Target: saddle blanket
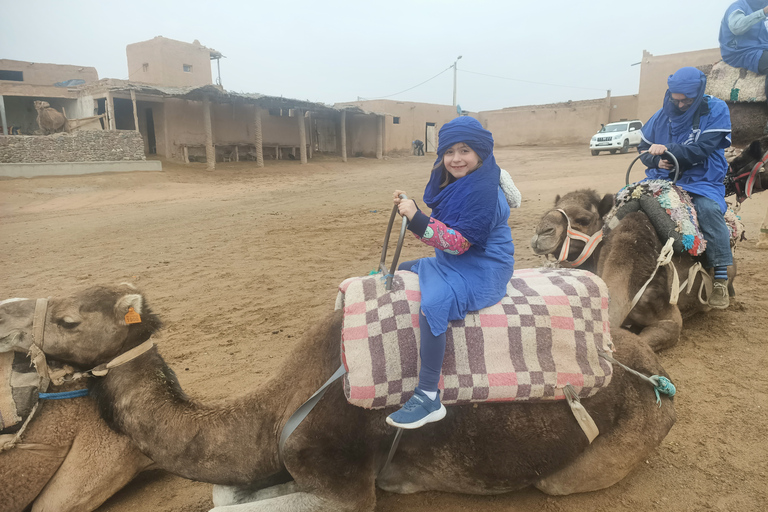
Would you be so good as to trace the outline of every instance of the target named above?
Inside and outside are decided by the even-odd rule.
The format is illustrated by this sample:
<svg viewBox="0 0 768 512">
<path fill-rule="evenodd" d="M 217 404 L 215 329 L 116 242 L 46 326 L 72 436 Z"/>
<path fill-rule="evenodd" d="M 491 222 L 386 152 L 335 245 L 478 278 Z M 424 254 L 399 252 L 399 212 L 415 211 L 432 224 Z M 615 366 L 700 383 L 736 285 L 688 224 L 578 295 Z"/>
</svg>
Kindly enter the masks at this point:
<svg viewBox="0 0 768 512">
<path fill-rule="evenodd" d="M 36 370 L 31 364 L 28 356 L 20 352 L 2 352 L 0 356 L 0 434 L 14 433 L 18 430 L 37 402 L 40 383 L 40 378 Z"/>
<path fill-rule="evenodd" d="M 498 304 L 467 315 L 465 319 L 450 322 L 446 335 L 446 351 L 439 385 L 443 404 L 563 399 L 563 386 L 570 383 L 580 397 L 590 397 L 611 381 L 612 366 L 597 355 L 599 351 L 612 352 L 608 315 L 609 296 L 605 283 L 593 273 L 576 269 L 540 269 L 517 269 L 507 287 L 507 294 Z M 342 333 L 342 361 L 347 371 L 344 377 L 344 388 L 348 401 L 354 405 L 374 409 L 403 404 L 410 398 L 418 382 L 420 332 L 418 318 L 420 299 L 418 275 L 407 270 L 394 273 L 392 290 L 387 293 L 382 275 L 351 278 L 341 283 L 336 306 L 344 310 Z"/>
</svg>

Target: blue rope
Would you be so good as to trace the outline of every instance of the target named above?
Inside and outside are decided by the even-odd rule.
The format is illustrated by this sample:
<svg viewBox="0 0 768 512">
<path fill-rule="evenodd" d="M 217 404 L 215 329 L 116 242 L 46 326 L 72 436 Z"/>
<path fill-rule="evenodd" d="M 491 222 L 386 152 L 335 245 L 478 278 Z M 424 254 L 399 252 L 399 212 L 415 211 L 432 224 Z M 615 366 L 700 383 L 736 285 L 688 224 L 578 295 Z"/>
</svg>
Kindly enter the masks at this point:
<svg viewBox="0 0 768 512">
<path fill-rule="evenodd" d="M 64 392 L 52 393 L 39 393 L 39 399 L 45 399 L 54 400 L 74 398 L 87 396 L 90 391 L 86 388 L 83 389 Z"/>
<path fill-rule="evenodd" d="M 656 382 L 654 389 L 659 407 L 661 406 L 660 392 L 670 397 L 674 396 L 676 392 L 676 388 L 670 380 L 663 376 L 654 375 L 650 378 Z"/>
</svg>

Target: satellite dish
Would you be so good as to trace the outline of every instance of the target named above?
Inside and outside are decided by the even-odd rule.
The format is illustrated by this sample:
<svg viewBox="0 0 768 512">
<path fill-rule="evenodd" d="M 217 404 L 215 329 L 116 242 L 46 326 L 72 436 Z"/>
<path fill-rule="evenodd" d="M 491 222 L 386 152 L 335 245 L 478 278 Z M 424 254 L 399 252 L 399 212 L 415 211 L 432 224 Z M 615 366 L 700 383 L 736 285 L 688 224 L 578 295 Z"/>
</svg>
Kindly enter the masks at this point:
<svg viewBox="0 0 768 512">
<path fill-rule="evenodd" d="M 460 106 L 460 105 L 457 104 L 457 113 L 460 115 L 462 115 L 462 111 L 463 112 Z"/>
</svg>

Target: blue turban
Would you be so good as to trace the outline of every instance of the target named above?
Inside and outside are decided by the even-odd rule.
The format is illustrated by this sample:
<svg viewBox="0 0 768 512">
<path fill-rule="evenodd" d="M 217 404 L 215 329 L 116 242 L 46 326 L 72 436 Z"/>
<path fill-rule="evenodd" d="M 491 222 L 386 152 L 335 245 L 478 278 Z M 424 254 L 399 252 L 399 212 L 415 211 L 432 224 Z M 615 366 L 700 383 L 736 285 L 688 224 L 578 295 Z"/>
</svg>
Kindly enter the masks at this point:
<svg viewBox="0 0 768 512">
<path fill-rule="evenodd" d="M 670 119 L 673 141 L 677 141 L 677 137 L 684 133 L 689 133 L 693 123 L 693 118 L 703 100 L 706 83 L 706 77 L 702 71 L 692 67 L 683 67 L 668 78 L 668 89 L 665 95 L 663 109 L 664 114 Z M 670 99 L 672 93 L 683 94 L 688 98 L 695 98 L 693 104 L 685 111 L 680 110 L 677 103 L 672 103 Z"/>
<path fill-rule="evenodd" d="M 493 155 L 493 137 L 476 119 L 465 116 L 454 119 L 441 127 L 439 134 L 439 142 L 435 164 L 424 194 L 424 201 L 432 210 L 432 217 L 439 220 L 460 233 L 471 243 L 479 248 L 484 249 L 497 208 L 500 171 Z M 447 172 L 442 162 L 446 150 L 461 141 L 477 153 L 483 164 L 473 172 L 440 189 Z"/>
</svg>

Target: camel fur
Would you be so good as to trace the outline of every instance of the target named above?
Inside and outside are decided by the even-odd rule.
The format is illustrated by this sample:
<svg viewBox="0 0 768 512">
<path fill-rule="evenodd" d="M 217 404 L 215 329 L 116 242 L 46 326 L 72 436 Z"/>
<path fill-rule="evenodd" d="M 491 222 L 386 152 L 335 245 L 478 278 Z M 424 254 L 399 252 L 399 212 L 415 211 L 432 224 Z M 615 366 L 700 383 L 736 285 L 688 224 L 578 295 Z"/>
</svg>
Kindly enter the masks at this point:
<svg viewBox="0 0 768 512">
<path fill-rule="evenodd" d="M 37 120 L 39 127 L 44 135 L 61 132 L 68 132 L 69 130 L 68 121 L 65 115 L 54 108 L 47 102 L 43 101 L 35 101 L 34 106 L 38 113 Z"/>
<path fill-rule="evenodd" d="M 64 400 L 41 400 L 32 419 L 15 447 L 0 453 L 0 512 L 21 512 L 31 505 L 31 512 L 55 511 L 60 512 L 89 512 L 94 510 L 142 471 L 151 467 L 152 461 L 142 454 L 128 438 L 113 431 L 100 417 L 94 400 L 83 397 Z M 26 330 L 31 329 L 31 317 L 26 326 L 22 317 L 15 317 L 15 308 L 10 304 L 0 307 L 0 323 L 4 332 L 0 337 L 19 328 Z M 49 387 L 49 393 L 84 388 L 84 383 L 70 384 Z M 14 325 L 8 314 L 23 321 L 21 325 Z M 0 341 L 0 350 L 8 349 Z"/>
<path fill-rule="evenodd" d="M 373 512 L 376 500 L 376 487 L 395 493 L 437 491 L 492 495 L 534 486 L 552 495 L 598 490 L 618 482 L 657 448 L 676 420 L 673 400 L 663 396 L 658 407 L 652 386 L 617 367 L 610 385 L 595 396 L 581 400 L 602 433 L 590 444 L 564 401 L 549 403 L 452 405 L 443 421 L 404 434 L 391 464 L 381 474 L 395 431 L 383 421 L 393 409 L 369 410 L 349 405 L 338 381 L 288 439 L 282 454 L 278 454 L 278 439 L 288 418 L 340 365 L 341 312 L 333 312 L 309 329 L 287 361 L 266 384 L 244 396 L 221 403 L 203 404 L 184 395 L 173 371 L 165 364 L 156 347 L 89 384 L 104 419 L 118 431 L 126 435 L 159 467 L 189 479 L 219 484 L 215 493 L 217 511 L 354 511 Z M 130 286 L 90 288 L 67 298 L 50 298 L 43 350 L 51 358 L 86 368 L 101 364 L 146 340 L 160 325 L 144 297 Z M 654 353 L 635 334 L 616 328 L 612 333 L 617 355 L 623 363 L 648 375 L 666 375 Z M 143 322 L 126 326 L 123 318 L 130 305 L 140 314 Z M 32 318 L 34 302 L 21 303 L 12 315 Z M 15 345 L 30 344 L 30 331 L 16 329 Z M 11 343 L 6 327 L 1 327 L 0 343 Z"/>
</svg>

